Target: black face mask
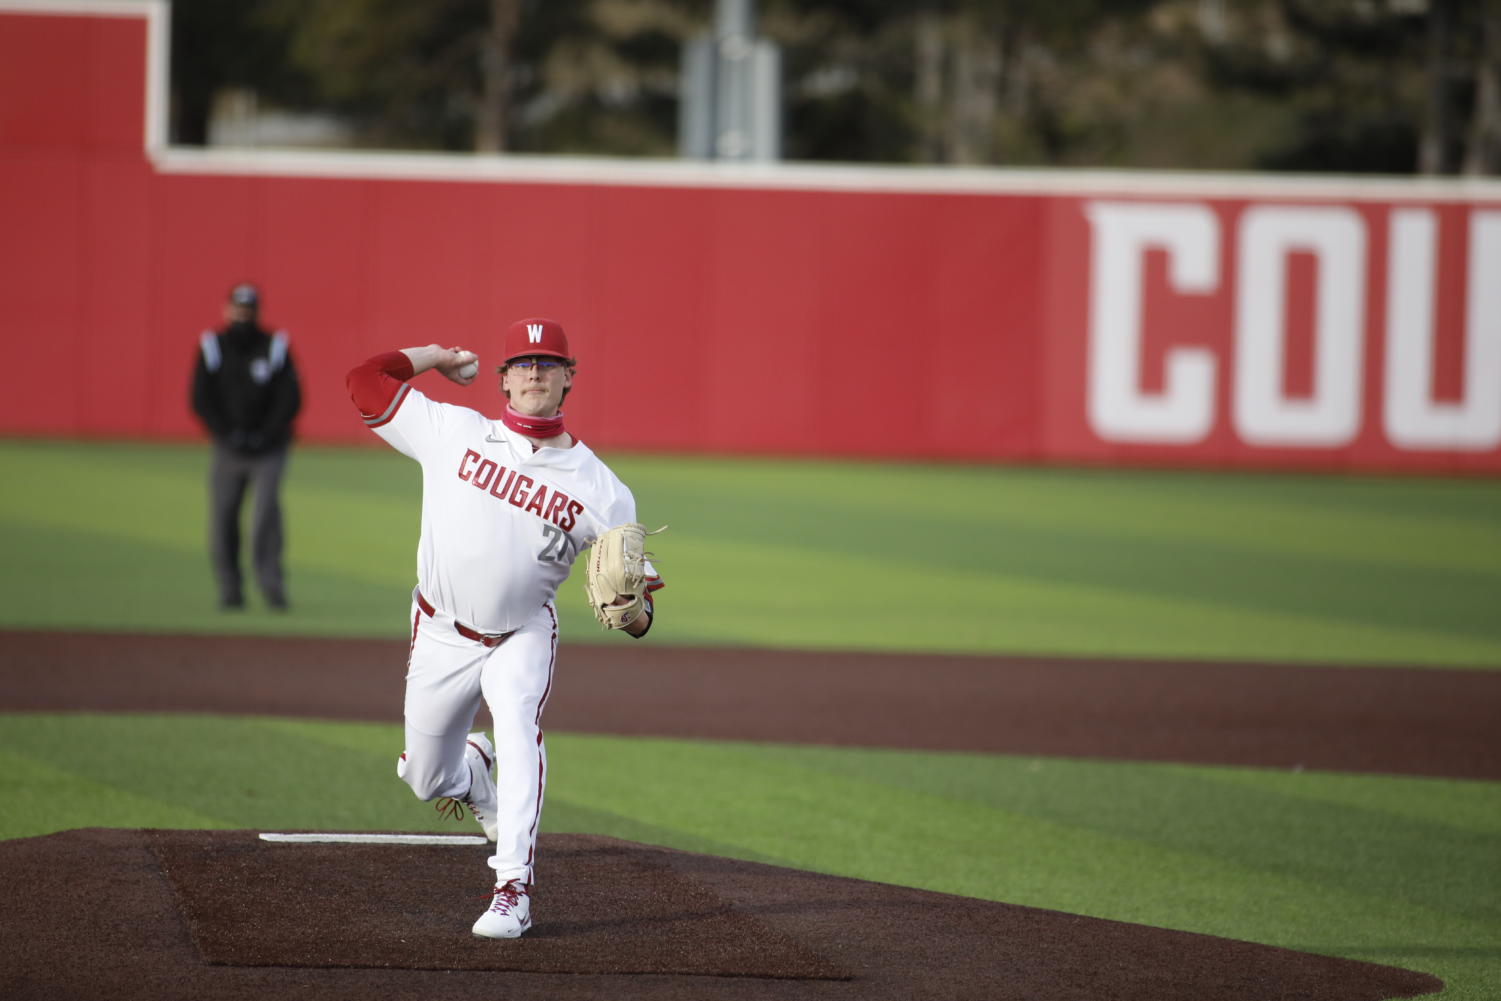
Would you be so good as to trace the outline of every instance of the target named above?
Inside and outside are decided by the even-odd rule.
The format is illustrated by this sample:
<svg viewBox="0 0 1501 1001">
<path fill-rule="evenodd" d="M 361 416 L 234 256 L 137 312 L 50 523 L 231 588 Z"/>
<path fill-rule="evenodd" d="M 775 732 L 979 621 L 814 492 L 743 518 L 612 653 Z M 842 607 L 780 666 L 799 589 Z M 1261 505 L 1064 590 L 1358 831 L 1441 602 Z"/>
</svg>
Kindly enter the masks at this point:
<svg viewBox="0 0 1501 1001">
<path fill-rule="evenodd" d="M 227 332 L 232 335 L 244 336 L 253 333 L 258 329 L 256 323 L 254 319 L 251 320 L 236 320 L 231 322 L 227 328 Z"/>
</svg>

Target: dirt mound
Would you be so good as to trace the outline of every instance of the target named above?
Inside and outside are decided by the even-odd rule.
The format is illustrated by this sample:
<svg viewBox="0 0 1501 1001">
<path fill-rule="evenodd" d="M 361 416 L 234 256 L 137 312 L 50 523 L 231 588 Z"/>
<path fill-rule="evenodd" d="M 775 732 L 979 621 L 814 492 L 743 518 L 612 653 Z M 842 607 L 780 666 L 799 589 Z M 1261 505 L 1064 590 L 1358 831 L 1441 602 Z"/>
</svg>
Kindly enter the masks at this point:
<svg viewBox="0 0 1501 1001">
<path fill-rule="evenodd" d="M 475 940 L 467 928 L 484 906 L 484 847 L 269 843 L 252 832 L 86 830 L 0 842 L 0 867 L 10 883 L 0 906 L 0 926 L 7 930 L 0 994 L 7 998 L 109 997 L 114 999 L 421 998 L 431 1001 L 489 996 L 577 999 L 984 999 L 988 1001 L 1204 1001 L 1374 1001 L 1438 991 L 1443 983 L 1425 974 L 1228 940 L 675 851 L 595 836 L 543 835 L 532 931 L 515 941 Z"/>
</svg>

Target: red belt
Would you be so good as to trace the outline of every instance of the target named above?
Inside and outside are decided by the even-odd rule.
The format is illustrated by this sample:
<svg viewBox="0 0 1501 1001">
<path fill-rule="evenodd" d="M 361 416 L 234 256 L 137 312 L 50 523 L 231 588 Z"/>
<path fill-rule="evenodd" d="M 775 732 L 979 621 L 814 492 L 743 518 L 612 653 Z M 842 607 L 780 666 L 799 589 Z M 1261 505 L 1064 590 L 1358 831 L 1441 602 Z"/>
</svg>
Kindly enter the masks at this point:
<svg viewBox="0 0 1501 1001">
<path fill-rule="evenodd" d="M 498 646 L 513 635 L 515 630 L 502 634 L 484 634 L 456 620 L 453 624 L 455 631 L 464 637 L 480 643 L 488 648 Z M 437 609 L 418 591 L 415 596 L 418 605 L 422 612 L 431 617 L 435 617 Z"/>
</svg>

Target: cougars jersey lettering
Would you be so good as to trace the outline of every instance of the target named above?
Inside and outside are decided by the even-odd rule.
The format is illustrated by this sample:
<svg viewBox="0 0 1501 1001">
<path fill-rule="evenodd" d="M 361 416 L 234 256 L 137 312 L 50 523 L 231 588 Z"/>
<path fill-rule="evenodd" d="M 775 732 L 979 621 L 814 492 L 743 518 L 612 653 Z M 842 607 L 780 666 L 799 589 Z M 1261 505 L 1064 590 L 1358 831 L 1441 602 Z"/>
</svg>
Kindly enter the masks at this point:
<svg viewBox="0 0 1501 1001">
<path fill-rule="evenodd" d="M 488 491 L 492 496 L 552 522 L 565 531 L 572 530 L 584 506 L 556 487 L 550 488 L 545 484 L 538 484 L 529 476 L 511 471 L 471 449 L 467 449 L 459 463 L 458 476 L 478 489 Z"/>
</svg>

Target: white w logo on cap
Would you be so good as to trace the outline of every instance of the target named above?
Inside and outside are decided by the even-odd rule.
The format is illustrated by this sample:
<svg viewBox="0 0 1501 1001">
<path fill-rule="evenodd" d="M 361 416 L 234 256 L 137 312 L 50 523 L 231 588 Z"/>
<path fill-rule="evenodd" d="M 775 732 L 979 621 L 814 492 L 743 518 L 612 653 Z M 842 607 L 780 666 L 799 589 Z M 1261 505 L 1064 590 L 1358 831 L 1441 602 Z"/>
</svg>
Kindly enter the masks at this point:
<svg viewBox="0 0 1501 1001">
<path fill-rule="evenodd" d="M 530 343 L 540 343 L 544 329 L 542 324 L 538 323 L 530 323 L 526 325 Z"/>
</svg>

